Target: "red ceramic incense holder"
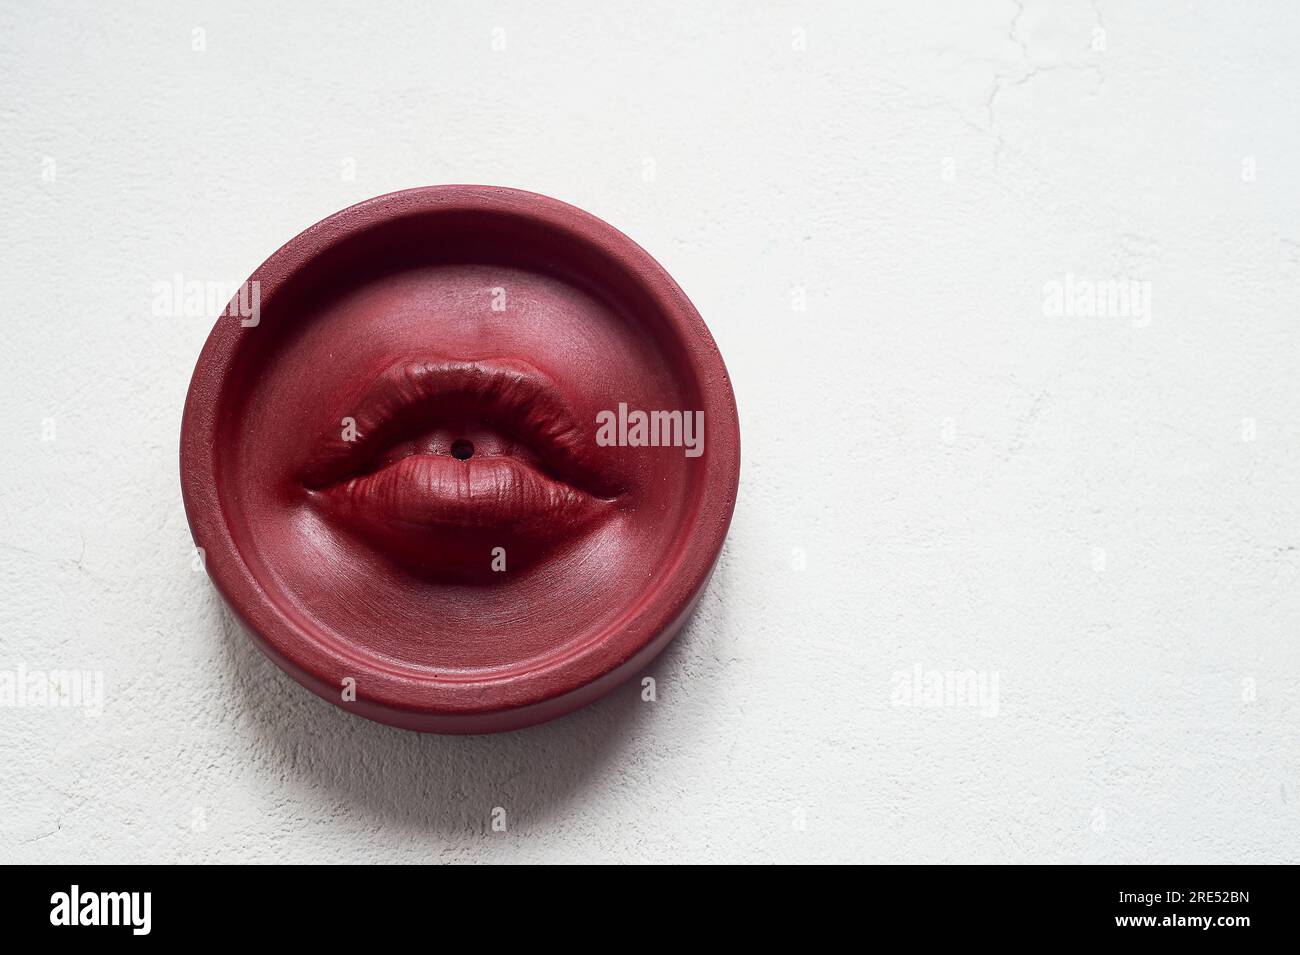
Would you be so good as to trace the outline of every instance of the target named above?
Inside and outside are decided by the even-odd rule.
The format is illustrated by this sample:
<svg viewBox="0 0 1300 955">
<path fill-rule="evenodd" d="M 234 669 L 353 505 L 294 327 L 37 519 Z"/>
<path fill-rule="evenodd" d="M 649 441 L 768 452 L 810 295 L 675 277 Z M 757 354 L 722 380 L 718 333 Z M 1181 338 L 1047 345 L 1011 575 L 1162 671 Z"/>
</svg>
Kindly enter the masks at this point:
<svg viewBox="0 0 1300 955">
<path fill-rule="evenodd" d="M 211 579 L 266 653 L 297 680 L 330 702 L 371 719 L 424 732 L 474 733 L 513 729 L 554 718 L 598 698 L 646 665 L 681 628 L 710 576 L 730 522 L 739 476 L 739 428 L 733 393 L 717 347 L 694 307 L 662 267 L 622 233 L 579 209 L 536 194 L 498 187 L 451 185 L 402 191 L 354 205 L 307 229 L 267 259 L 221 316 L 202 351 L 189 389 L 181 431 L 181 479 L 187 517 Z"/>
</svg>

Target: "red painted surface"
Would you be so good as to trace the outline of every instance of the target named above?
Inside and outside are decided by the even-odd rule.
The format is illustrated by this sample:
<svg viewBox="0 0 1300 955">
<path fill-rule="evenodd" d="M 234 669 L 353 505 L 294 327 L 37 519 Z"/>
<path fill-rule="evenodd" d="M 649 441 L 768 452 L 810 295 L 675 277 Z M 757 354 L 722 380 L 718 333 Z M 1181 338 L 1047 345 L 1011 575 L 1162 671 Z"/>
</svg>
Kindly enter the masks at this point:
<svg viewBox="0 0 1300 955">
<path fill-rule="evenodd" d="M 599 697 L 648 663 L 679 630 L 708 580 L 731 519 L 739 473 L 739 427 L 732 390 L 718 350 L 697 312 L 668 274 L 628 237 L 579 209 L 530 193 L 486 186 L 439 186 L 382 196 L 337 213 L 292 239 L 255 272 L 257 310 L 220 317 L 199 359 L 184 410 L 180 474 L 188 518 L 212 580 L 266 652 L 300 682 L 336 705 L 386 723 L 424 731 L 474 733 L 517 728 L 553 718 Z"/>
</svg>

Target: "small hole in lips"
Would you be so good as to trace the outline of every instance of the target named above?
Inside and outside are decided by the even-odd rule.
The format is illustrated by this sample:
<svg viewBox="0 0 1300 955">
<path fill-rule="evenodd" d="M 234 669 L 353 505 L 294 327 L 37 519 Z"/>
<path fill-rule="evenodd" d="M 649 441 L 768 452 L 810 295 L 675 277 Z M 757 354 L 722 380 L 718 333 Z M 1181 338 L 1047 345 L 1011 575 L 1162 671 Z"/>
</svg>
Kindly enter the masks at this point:
<svg viewBox="0 0 1300 955">
<path fill-rule="evenodd" d="M 475 449 L 473 443 L 466 439 L 456 439 L 451 446 L 451 452 L 452 456 L 459 460 L 468 460 L 473 454 Z"/>
</svg>

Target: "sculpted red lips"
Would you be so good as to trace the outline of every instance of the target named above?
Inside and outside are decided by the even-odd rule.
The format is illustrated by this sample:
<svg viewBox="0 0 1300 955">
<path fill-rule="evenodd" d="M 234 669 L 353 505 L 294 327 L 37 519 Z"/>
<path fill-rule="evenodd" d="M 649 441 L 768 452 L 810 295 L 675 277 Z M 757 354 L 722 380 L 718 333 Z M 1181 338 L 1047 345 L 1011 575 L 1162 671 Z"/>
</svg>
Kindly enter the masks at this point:
<svg viewBox="0 0 1300 955">
<path fill-rule="evenodd" d="M 323 437 L 302 481 L 322 503 L 386 545 L 429 565 L 486 565 L 492 545 L 525 547 L 520 557 L 572 534 L 607 509 L 619 490 L 615 481 L 598 466 L 590 433 L 583 431 L 558 389 L 544 374 L 523 361 L 513 360 L 399 362 L 382 373 L 352 411 L 339 416 L 340 426 Z"/>
</svg>

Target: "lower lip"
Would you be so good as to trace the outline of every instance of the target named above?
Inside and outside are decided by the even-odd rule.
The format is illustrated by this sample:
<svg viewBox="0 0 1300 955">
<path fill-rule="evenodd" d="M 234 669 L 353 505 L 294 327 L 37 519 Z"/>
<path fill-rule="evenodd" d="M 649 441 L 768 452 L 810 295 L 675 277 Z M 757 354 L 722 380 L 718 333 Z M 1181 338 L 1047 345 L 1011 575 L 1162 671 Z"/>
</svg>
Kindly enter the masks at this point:
<svg viewBox="0 0 1300 955">
<path fill-rule="evenodd" d="M 549 478 L 517 459 L 501 456 L 477 456 L 464 461 L 448 455 L 412 454 L 374 473 L 355 478 L 324 493 L 355 517 L 387 526 L 471 528 L 499 528 L 522 531 L 532 528 L 556 530 L 587 521 L 601 502 L 572 487 Z"/>
</svg>

